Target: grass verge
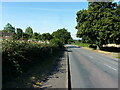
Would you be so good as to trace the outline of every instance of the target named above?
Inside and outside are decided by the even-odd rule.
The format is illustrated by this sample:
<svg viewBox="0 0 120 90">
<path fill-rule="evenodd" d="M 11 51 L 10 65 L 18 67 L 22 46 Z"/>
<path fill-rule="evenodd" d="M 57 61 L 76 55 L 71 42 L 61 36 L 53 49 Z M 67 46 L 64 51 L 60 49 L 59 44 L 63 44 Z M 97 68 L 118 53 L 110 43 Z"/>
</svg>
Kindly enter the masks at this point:
<svg viewBox="0 0 120 90">
<path fill-rule="evenodd" d="M 71 43 L 72 45 L 76 45 L 82 47 L 89 47 L 90 44 L 84 43 Z"/>
</svg>

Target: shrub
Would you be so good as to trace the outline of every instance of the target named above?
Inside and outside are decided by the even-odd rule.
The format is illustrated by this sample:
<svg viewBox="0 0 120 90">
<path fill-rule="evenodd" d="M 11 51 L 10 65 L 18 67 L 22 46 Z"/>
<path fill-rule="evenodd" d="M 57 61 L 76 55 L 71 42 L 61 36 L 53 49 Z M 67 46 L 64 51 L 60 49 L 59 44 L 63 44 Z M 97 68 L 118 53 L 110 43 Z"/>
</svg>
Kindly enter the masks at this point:
<svg viewBox="0 0 120 90">
<path fill-rule="evenodd" d="M 60 39 L 54 38 L 50 40 L 50 43 L 55 46 L 62 48 L 63 46 L 63 44 Z"/>
<path fill-rule="evenodd" d="M 47 44 L 33 43 L 35 42 L 20 41 L 4 40 L 2 43 L 2 66 L 3 66 L 2 70 L 3 78 L 3 82 L 4 82 L 10 79 L 11 78 L 15 77 L 19 75 L 23 72 L 24 72 L 29 69 L 29 68 L 37 63 L 42 63 L 46 60 L 49 60 L 50 57 L 60 51 L 60 49 L 59 45 L 56 45 L 60 43 L 57 42 L 57 44 L 55 43 Z M 52 55 L 51 52 L 51 48 L 52 50 Z"/>
</svg>

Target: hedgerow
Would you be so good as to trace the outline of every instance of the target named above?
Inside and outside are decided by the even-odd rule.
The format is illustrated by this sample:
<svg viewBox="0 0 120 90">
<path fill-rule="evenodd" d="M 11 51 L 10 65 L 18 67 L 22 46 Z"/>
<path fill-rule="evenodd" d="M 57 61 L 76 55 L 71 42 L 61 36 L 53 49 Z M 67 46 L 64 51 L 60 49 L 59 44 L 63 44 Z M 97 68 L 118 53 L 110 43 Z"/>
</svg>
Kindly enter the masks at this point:
<svg viewBox="0 0 120 90">
<path fill-rule="evenodd" d="M 3 82 L 5 82 L 10 79 L 14 77 L 18 77 L 17 76 L 22 74 L 23 73 L 31 67 L 37 63 L 42 63 L 47 60 L 49 60 L 49 58 L 53 56 L 58 52 L 60 51 L 61 47 L 58 46 L 60 45 L 52 44 L 53 43 L 48 44 L 46 43 L 42 44 L 35 42 L 19 41 L 9 40 L 6 40 L 2 41 L 2 67 L 3 65 L 2 70 L 2 74 Z"/>
</svg>

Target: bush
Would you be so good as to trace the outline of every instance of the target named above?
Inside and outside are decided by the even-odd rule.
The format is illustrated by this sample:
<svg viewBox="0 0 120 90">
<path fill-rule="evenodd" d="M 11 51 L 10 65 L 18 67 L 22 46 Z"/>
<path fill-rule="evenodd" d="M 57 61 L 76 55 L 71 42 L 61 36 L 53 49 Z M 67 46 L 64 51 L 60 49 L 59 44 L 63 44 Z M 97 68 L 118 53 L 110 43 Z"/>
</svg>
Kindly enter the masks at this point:
<svg viewBox="0 0 120 90">
<path fill-rule="evenodd" d="M 11 78 L 15 77 L 19 75 L 29 69 L 29 68 L 37 63 L 41 63 L 41 64 L 46 60 L 50 60 L 48 59 L 57 53 L 55 52 L 59 52 L 60 50 L 60 49 L 59 45 L 56 45 L 60 43 L 57 42 L 57 44 L 53 45 L 55 43 L 51 44 L 43 44 L 31 42 L 23 41 L 11 41 L 13 40 L 9 41 L 5 40 L 2 42 L 2 64 L 3 68 L 2 66 L 3 82 L 4 82 L 10 79 Z M 51 52 L 51 48 L 52 50 L 52 55 Z"/>
<path fill-rule="evenodd" d="M 61 42 L 62 41 L 56 38 L 54 38 L 50 40 L 50 43 L 55 46 L 62 48 L 63 47 L 63 43 Z"/>
</svg>

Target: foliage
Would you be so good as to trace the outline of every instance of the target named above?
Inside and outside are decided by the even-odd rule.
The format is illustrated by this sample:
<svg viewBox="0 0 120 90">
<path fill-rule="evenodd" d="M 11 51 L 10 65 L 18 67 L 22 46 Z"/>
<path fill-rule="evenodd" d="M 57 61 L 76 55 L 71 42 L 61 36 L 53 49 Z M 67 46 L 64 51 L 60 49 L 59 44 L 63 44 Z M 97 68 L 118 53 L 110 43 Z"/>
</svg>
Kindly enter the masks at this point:
<svg viewBox="0 0 120 90">
<path fill-rule="evenodd" d="M 23 33 L 23 38 L 24 40 L 28 40 L 30 36 L 29 34 L 25 33 Z"/>
<path fill-rule="evenodd" d="M 32 38 L 33 32 L 32 28 L 31 27 L 27 27 L 25 31 L 25 33 L 29 35 L 29 38 Z"/>
<path fill-rule="evenodd" d="M 70 34 L 70 32 L 68 32 L 64 27 L 63 29 L 59 29 L 56 31 L 52 33 L 53 38 L 56 38 L 62 41 L 64 43 L 62 44 L 67 44 L 69 39 L 73 39 L 72 38 Z"/>
<path fill-rule="evenodd" d="M 71 44 L 76 45 L 77 45 L 81 47 L 89 47 L 91 45 L 87 43 L 85 43 L 76 42 Z"/>
<path fill-rule="evenodd" d="M 53 57 L 51 56 L 54 55 L 58 52 L 60 51 L 60 47 L 57 47 L 60 45 L 55 44 L 55 45 L 51 43 L 52 44 L 42 44 L 35 42 L 37 43 L 32 42 L 22 41 L 16 41 L 10 40 L 12 41 L 6 40 L 5 39 L 2 43 L 2 56 L 3 56 L 2 60 L 3 70 L 2 69 L 3 77 L 3 82 L 4 82 L 10 79 L 11 78 L 15 77 L 19 75 L 24 72 L 32 66 L 36 64 L 37 63 L 41 63 L 45 61 L 45 60 L 49 60 L 49 57 Z M 51 48 L 52 50 L 52 55 L 51 52 Z"/>
<path fill-rule="evenodd" d="M 17 40 L 18 40 L 23 37 L 23 30 L 19 28 L 16 29 L 17 33 L 16 32 L 17 36 Z"/>
<path fill-rule="evenodd" d="M 39 38 L 39 34 L 36 32 L 34 32 L 33 37 L 34 39 L 38 40 Z"/>
<path fill-rule="evenodd" d="M 41 35 L 41 39 L 45 41 L 46 40 L 51 40 L 52 39 L 52 35 L 51 37 L 50 33 L 44 33 Z"/>
<path fill-rule="evenodd" d="M 63 44 L 61 40 L 56 38 L 54 38 L 50 40 L 50 43 L 55 46 L 60 47 L 60 48 L 63 47 Z"/>
<path fill-rule="evenodd" d="M 15 29 L 9 22 L 4 28 L 4 30 L 2 31 L 7 32 L 14 32 L 15 34 Z"/>
<path fill-rule="evenodd" d="M 2 36 L 7 36 L 5 35 L 9 36 L 12 36 L 12 39 L 16 39 L 16 36 L 15 29 L 9 22 L 4 28 L 2 31 Z"/>
<path fill-rule="evenodd" d="M 74 41 L 72 38 L 70 39 L 68 39 L 68 44 L 75 42 Z"/>
<path fill-rule="evenodd" d="M 108 2 L 89 2 L 88 10 L 79 10 L 81 11 L 77 12 L 77 16 L 76 21 L 77 19 L 77 24 L 76 29 L 78 29 L 77 33 L 77 37 L 83 38 L 82 39 L 82 41 L 88 43 L 95 44 L 99 46 L 102 46 L 103 44 L 114 43 L 119 44 L 120 38 L 120 24 L 119 20 L 120 22 L 120 17 L 119 17 L 120 15 L 119 10 L 120 10 L 119 6 L 120 5 L 116 6 L 116 3 Z"/>
</svg>

